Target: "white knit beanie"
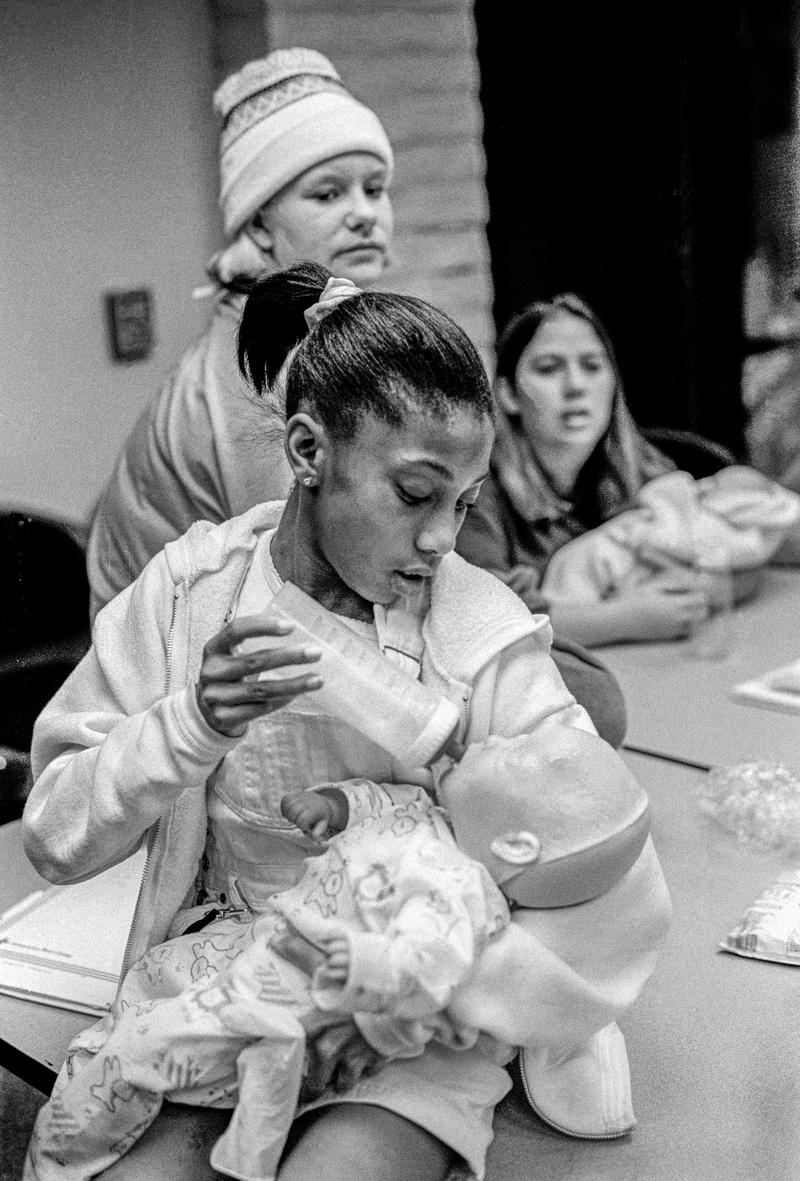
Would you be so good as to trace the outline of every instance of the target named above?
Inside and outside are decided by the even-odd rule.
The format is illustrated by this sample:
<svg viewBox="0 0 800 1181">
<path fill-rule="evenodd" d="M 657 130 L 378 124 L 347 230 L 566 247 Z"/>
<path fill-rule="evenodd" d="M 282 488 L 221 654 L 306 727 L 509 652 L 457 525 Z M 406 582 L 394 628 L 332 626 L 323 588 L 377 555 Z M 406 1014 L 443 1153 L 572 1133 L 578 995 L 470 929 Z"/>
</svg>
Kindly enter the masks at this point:
<svg viewBox="0 0 800 1181">
<path fill-rule="evenodd" d="M 369 152 L 380 158 L 391 175 L 394 154 L 378 116 L 347 93 L 334 67 L 323 55 L 306 48 L 277 49 L 266 57 L 249 63 L 225 81 L 214 94 L 214 109 L 223 121 L 220 148 L 220 201 L 226 234 L 232 238 L 271 197 L 311 167 L 347 152 Z"/>
</svg>

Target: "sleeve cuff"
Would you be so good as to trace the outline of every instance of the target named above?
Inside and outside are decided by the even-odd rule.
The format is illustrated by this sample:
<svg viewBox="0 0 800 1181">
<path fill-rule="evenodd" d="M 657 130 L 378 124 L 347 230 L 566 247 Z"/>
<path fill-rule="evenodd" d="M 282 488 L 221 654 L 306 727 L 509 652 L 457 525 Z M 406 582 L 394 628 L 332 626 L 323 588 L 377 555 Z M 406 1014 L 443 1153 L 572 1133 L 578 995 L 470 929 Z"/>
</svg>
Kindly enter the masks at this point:
<svg viewBox="0 0 800 1181">
<path fill-rule="evenodd" d="M 352 779 L 330 784 L 343 792 L 347 799 L 349 811 L 349 825 L 381 816 L 397 806 L 405 806 L 419 801 L 430 802 L 429 797 L 423 788 L 417 785 L 396 784 L 386 785 L 363 779 Z"/>
<path fill-rule="evenodd" d="M 207 722 L 201 712 L 198 704 L 194 684 L 189 684 L 169 699 L 169 705 L 177 736 L 185 745 L 188 752 L 199 762 L 214 764 L 240 742 L 241 736 L 228 736 L 213 729 Z"/>
</svg>

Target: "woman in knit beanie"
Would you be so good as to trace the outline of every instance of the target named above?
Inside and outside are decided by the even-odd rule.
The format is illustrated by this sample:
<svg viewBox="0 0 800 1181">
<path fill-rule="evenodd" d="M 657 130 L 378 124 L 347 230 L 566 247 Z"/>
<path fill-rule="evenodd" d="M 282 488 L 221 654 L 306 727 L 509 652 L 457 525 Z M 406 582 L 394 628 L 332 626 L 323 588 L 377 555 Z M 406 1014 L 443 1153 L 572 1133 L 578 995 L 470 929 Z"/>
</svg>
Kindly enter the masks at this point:
<svg viewBox="0 0 800 1181">
<path fill-rule="evenodd" d="M 387 264 L 394 224 L 388 190 L 394 164 L 391 145 L 377 116 L 347 92 L 333 65 L 322 55 L 307 48 L 280 49 L 243 67 L 224 82 L 214 96 L 214 109 L 222 121 L 220 144 L 220 201 L 227 244 L 209 263 L 215 307 L 210 327 L 179 365 L 134 426 L 94 512 L 88 552 L 92 620 L 102 606 L 133 581 L 156 552 L 200 518 L 220 522 L 266 500 L 284 498 L 291 482 L 278 428 L 271 431 L 263 404 L 253 404 L 237 367 L 235 335 L 244 294 L 259 275 L 303 259 L 315 261 L 366 288 L 376 281 Z"/>
<path fill-rule="evenodd" d="M 387 136 L 377 116 L 346 92 L 335 69 L 325 57 L 313 50 L 297 48 L 275 51 L 263 60 L 253 61 L 225 81 L 214 95 L 214 109 L 222 121 L 220 149 L 220 201 L 225 232 L 231 243 L 210 262 L 211 276 L 221 283 L 245 286 L 265 272 L 265 258 L 282 268 L 301 257 L 318 262 L 362 286 L 369 286 L 383 270 L 393 226 L 387 190 L 393 167 L 393 155 Z M 322 205 L 336 206 L 335 196 L 349 179 L 362 191 L 363 209 L 356 204 L 342 217 L 340 209 L 322 218 Z M 313 245 L 325 258 L 307 253 Z M 306 251 L 289 259 L 299 246 Z"/>
</svg>

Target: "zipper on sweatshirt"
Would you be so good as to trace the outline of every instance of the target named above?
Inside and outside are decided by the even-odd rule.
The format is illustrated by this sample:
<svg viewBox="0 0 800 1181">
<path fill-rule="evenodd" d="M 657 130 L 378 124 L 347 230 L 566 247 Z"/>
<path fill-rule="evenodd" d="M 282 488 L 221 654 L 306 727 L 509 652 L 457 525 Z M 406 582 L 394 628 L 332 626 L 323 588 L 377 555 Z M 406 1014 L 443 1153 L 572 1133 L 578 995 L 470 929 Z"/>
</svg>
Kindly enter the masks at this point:
<svg viewBox="0 0 800 1181">
<path fill-rule="evenodd" d="M 168 697 L 171 687 L 171 667 L 172 653 L 174 641 L 174 630 L 177 611 L 178 595 L 177 587 L 173 592 L 170 620 L 165 653 L 165 660 L 166 666 L 164 688 L 164 695 Z"/>
<path fill-rule="evenodd" d="M 228 892 L 221 891 L 216 902 L 210 902 L 199 908 L 204 912 L 181 931 L 181 935 L 198 932 L 219 919 L 236 916 L 244 916 L 249 915 L 252 920 L 256 917 L 256 912 L 242 889 L 238 876 L 231 872 L 228 876 Z"/>
<path fill-rule="evenodd" d="M 136 901 L 121 966 L 120 983 L 130 966 L 131 952 L 139 926 L 142 899 L 151 863 L 153 849 L 158 839 L 162 822 L 161 816 L 151 828 L 148 838 L 148 846 Z M 165 662 L 164 697 L 168 696 L 171 684 L 171 664 L 174 635 L 174 628 L 177 610 L 178 595 L 177 588 L 173 593 L 169 627 L 165 652 Z"/>
<path fill-rule="evenodd" d="M 161 825 L 160 817 L 151 828 L 148 840 L 148 846 L 136 903 L 122 961 L 120 973 L 120 985 L 131 964 L 131 951 L 138 929 L 140 918 L 141 906 L 145 883 L 148 877 L 148 871 L 151 863 L 152 851 L 158 837 Z"/>
<path fill-rule="evenodd" d="M 470 686 L 462 695 L 462 700 L 464 704 L 463 723 L 463 728 L 462 732 L 465 739 L 469 729 L 471 720 L 472 700 L 472 687 Z M 467 747 L 463 747 L 462 754 L 466 748 Z"/>
</svg>

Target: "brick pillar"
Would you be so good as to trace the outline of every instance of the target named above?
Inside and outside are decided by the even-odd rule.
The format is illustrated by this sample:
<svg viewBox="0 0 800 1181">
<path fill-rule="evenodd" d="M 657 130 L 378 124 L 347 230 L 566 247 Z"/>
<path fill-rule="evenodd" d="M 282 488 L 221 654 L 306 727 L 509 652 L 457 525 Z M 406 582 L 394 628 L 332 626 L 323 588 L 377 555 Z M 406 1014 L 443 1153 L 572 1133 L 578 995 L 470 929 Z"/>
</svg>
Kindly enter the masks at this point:
<svg viewBox="0 0 800 1181">
<path fill-rule="evenodd" d="M 485 227 L 487 218 L 481 114 L 472 4 L 469 0 L 265 0 L 269 49 L 301 45 L 316 49 L 330 58 L 350 90 L 380 115 L 395 150 L 396 170 L 392 192 L 396 221 L 394 263 L 380 286 L 424 297 L 450 314 L 469 334 L 488 361 L 493 348 L 492 289 Z"/>
<path fill-rule="evenodd" d="M 212 24 L 212 53 L 216 85 L 242 67 L 248 61 L 265 55 L 268 51 L 264 0 L 208 0 Z"/>
</svg>

